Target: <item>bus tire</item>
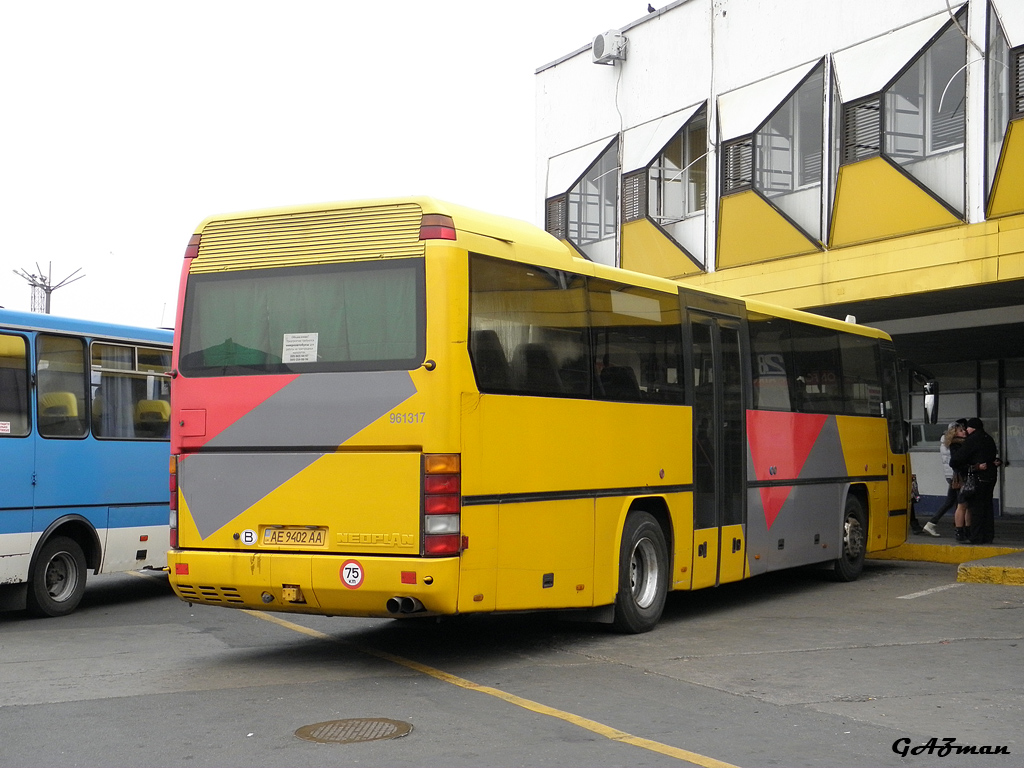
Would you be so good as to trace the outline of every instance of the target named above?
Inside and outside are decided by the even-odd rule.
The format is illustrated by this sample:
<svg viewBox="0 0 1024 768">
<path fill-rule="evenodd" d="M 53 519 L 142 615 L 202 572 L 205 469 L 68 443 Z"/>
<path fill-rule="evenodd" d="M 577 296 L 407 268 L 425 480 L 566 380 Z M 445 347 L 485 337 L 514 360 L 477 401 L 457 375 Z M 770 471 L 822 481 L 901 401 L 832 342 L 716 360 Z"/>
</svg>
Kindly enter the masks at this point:
<svg viewBox="0 0 1024 768">
<path fill-rule="evenodd" d="M 55 536 L 47 541 L 40 550 L 31 571 L 27 599 L 27 608 L 31 614 L 41 617 L 55 617 L 67 615 L 76 609 L 84 594 L 87 576 L 85 555 L 80 545 L 72 539 L 64 536 Z"/>
<path fill-rule="evenodd" d="M 618 591 L 615 603 L 614 627 L 620 632 L 635 634 L 650 631 L 660 620 L 667 596 L 669 575 L 668 552 L 664 532 L 653 516 L 646 512 L 639 511 L 628 514 L 624 527 L 620 550 Z"/>
<path fill-rule="evenodd" d="M 866 521 L 862 505 L 858 497 L 851 493 L 847 497 L 844 515 L 842 550 L 841 556 L 834 561 L 833 570 L 833 577 L 836 581 L 849 582 L 856 580 L 862 572 L 866 553 L 867 535 Z"/>
</svg>

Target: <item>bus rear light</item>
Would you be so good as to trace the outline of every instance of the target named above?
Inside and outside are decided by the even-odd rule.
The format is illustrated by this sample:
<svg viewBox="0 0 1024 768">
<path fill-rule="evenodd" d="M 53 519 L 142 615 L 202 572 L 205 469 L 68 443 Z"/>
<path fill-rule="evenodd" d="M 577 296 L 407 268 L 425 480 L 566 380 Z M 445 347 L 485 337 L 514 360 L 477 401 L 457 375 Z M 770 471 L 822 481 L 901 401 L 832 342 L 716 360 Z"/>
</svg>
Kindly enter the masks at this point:
<svg viewBox="0 0 1024 768">
<path fill-rule="evenodd" d="M 437 535 L 426 537 L 424 543 L 425 554 L 437 556 L 450 555 L 455 555 L 459 553 L 461 540 L 458 534 L 447 534 L 445 535 Z"/>
<path fill-rule="evenodd" d="M 424 460 L 424 471 L 426 475 L 449 474 L 459 474 L 461 470 L 460 454 L 425 454 L 423 458 Z"/>
<path fill-rule="evenodd" d="M 459 475 L 427 475 L 424 479 L 424 492 L 429 495 L 440 494 L 453 494 L 458 495 L 460 492 L 460 479 Z"/>
<path fill-rule="evenodd" d="M 460 516 L 456 514 L 451 515 L 437 515 L 427 516 L 424 521 L 424 531 L 427 535 L 450 534 L 458 534 L 460 529 Z"/>
<path fill-rule="evenodd" d="M 424 214 L 421 219 L 421 224 L 419 232 L 419 240 L 433 239 L 452 240 L 457 240 L 457 234 L 453 220 L 450 216 L 439 214 Z"/>
<path fill-rule="evenodd" d="M 425 454 L 423 458 L 423 519 L 422 523 L 424 555 L 433 556 L 457 555 L 461 547 L 461 462 L 459 454 Z"/>
<path fill-rule="evenodd" d="M 184 255 L 184 259 L 189 260 L 196 258 L 198 254 L 201 237 L 201 234 L 193 234 L 190 239 Z"/>
<path fill-rule="evenodd" d="M 459 497 L 452 495 L 447 495 L 443 496 L 424 496 L 424 512 L 426 516 L 443 515 L 458 515 L 460 511 Z"/>
<path fill-rule="evenodd" d="M 178 488 L 177 481 L 177 456 L 171 455 L 169 465 L 169 494 L 171 509 L 176 511 L 177 505 L 177 492 Z"/>
<path fill-rule="evenodd" d="M 177 548 L 178 544 L 178 514 L 177 497 L 178 493 L 177 474 L 177 456 L 171 454 L 169 464 L 169 544 L 171 548 Z"/>
</svg>

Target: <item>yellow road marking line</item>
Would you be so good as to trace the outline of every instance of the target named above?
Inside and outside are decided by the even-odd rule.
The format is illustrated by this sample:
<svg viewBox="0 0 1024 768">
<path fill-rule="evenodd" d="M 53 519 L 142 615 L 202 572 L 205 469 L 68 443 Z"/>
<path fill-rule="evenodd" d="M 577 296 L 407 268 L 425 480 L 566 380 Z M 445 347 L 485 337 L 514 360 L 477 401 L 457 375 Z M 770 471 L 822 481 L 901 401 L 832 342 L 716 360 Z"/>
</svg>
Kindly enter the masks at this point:
<svg viewBox="0 0 1024 768">
<path fill-rule="evenodd" d="M 559 719 L 610 739 L 642 748 L 707 768 L 737 768 L 737 766 L 699 754 L 627 733 L 595 721 L 544 705 L 489 686 L 484 686 L 418 662 L 380 650 L 335 638 L 319 631 L 296 624 L 273 614 L 243 609 L 248 614 L 310 637 L 326 640 L 351 647 L 365 654 L 391 662 L 461 688 L 486 694 L 533 712 Z"/>
</svg>

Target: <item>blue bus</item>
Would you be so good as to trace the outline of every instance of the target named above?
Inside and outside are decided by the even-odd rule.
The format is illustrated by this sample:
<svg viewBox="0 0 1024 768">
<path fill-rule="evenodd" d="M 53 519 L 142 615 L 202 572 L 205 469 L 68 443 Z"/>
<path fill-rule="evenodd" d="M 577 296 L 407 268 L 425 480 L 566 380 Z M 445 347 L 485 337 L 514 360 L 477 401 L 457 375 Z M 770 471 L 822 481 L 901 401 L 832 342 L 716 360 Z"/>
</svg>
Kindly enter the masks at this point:
<svg viewBox="0 0 1024 768">
<path fill-rule="evenodd" d="M 83 595 L 88 574 L 165 568 L 169 533 L 169 443 L 171 331 L 130 327 L 0 309 L 0 610 L 26 608 L 37 616 L 62 616 L 76 609 Z"/>
</svg>

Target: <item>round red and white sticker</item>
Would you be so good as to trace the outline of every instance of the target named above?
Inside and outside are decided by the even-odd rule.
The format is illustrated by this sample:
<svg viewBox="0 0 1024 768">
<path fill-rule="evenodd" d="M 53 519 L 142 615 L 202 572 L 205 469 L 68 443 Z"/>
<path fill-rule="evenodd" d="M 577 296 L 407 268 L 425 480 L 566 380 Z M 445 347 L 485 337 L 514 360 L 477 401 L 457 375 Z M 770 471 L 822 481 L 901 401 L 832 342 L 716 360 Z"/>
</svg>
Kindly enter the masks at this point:
<svg viewBox="0 0 1024 768">
<path fill-rule="evenodd" d="M 364 571 L 362 565 L 356 560 L 348 560 L 340 567 L 340 578 L 347 588 L 352 589 L 357 589 L 361 586 L 364 576 Z"/>
</svg>

